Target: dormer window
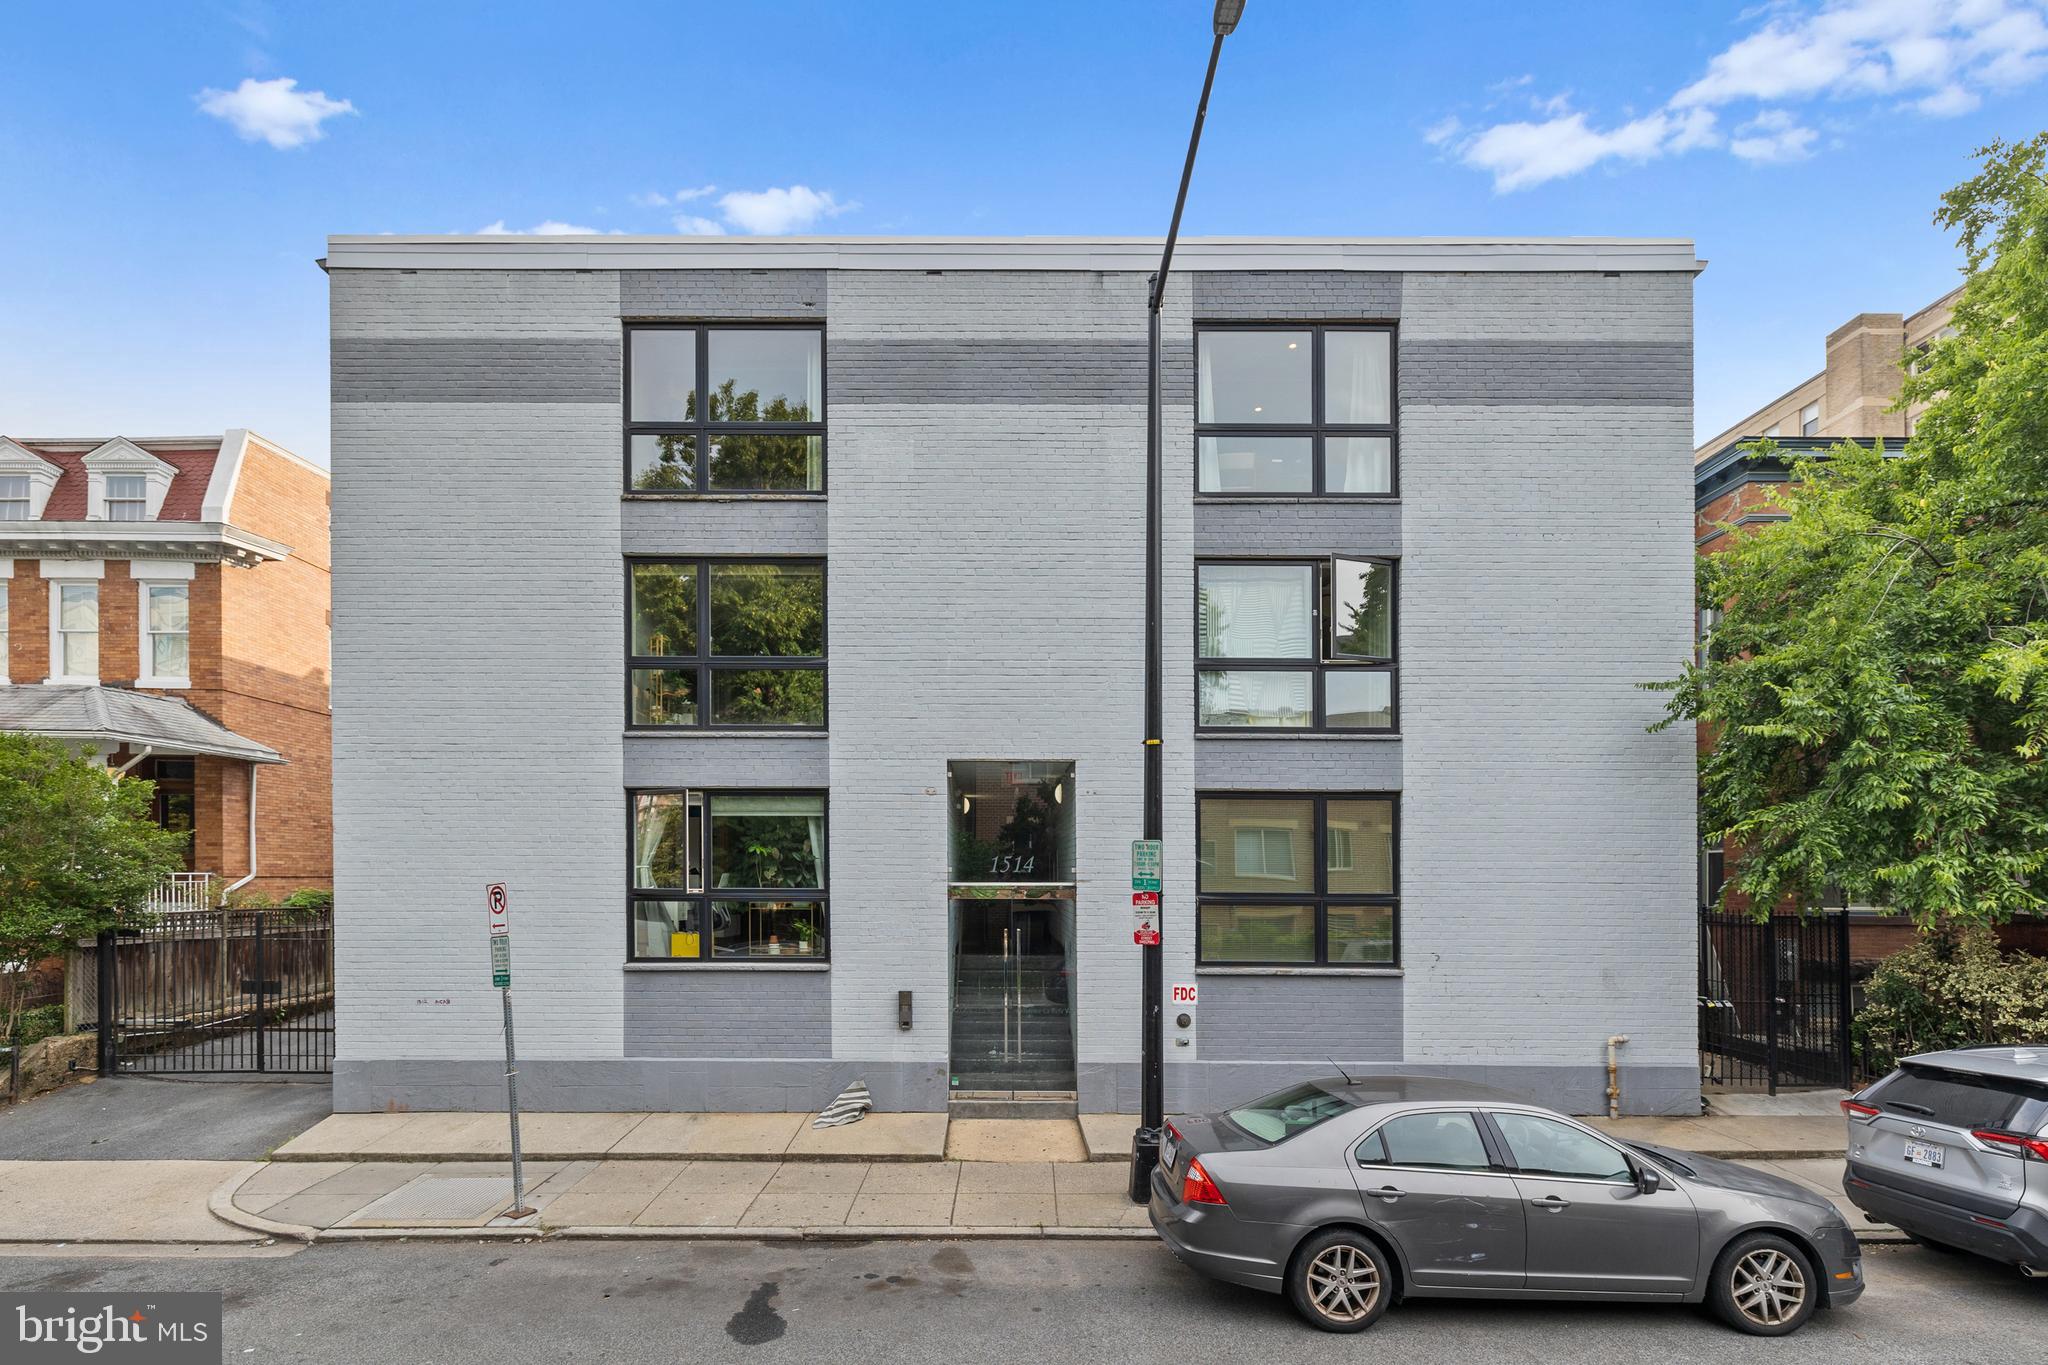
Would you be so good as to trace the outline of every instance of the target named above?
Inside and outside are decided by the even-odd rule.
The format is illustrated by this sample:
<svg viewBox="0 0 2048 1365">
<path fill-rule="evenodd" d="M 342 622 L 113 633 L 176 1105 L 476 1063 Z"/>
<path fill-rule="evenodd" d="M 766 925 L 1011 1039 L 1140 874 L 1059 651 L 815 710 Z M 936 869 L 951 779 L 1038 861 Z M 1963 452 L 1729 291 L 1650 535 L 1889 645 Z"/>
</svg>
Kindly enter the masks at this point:
<svg viewBox="0 0 2048 1365">
<path fill-rule="evenodd" d="M 105 519 L 109 521 L 148 521 L 149 481 L 145 475 L 111 475 L 106 478 Z"/>
<path fill-rule="evenodd" d="M 33 519 L 30 478 L 26 475 L 0 475 L 0 521 L 23 521 Z"/>
</svg>

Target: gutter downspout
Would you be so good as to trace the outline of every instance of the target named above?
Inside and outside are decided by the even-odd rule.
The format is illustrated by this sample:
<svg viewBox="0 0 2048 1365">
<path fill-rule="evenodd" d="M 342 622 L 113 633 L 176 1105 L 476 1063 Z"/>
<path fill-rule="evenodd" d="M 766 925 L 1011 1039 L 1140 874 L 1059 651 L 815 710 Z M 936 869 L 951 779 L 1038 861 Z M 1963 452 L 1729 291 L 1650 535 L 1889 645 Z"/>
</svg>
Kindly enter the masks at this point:
<svg viewBox="0 0 2048 1365">
<path fill-rule="evenodd" d="M 1620 1118 L 1619 1100 L 1620 1094 L 1618 1079 L 1617 1048 L 1628 1043 L 1628 1035 L 1612 1035 L 1607 1040 L 1607 1064 L 1608 1084 L 1607 1091 L 1608 1107 L 1607 1112 L 1610 1119 Z"/>
<path fill-rule="evenodd" d="M 116 767 L 112 770 L 117 776 L 124 776 L 135 766 L 145 759 L 149 758 L 154 752 L 154 745 L 144 745 L 141 750 L 127 762 Z"/>
<path fill-rule="evenodd" d="M 257 784 L 259 765 L 252 760 L 249 765 L 249 809 L 247 842 L 249 858 L 248 874 L 222 889 L 220 903 L 223 907 L 229 895 L 254 880 L 257 874 Z"/>
</svg>

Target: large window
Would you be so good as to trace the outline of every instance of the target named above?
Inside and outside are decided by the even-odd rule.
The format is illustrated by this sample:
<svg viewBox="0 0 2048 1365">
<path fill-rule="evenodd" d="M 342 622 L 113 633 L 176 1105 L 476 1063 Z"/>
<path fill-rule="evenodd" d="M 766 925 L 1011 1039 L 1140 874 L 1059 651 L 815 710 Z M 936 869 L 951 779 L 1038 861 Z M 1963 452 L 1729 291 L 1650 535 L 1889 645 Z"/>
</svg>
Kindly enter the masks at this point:
<svg viewBox="0 0 2048 1365">
<path fill-rule="evenodd" d="M 1198 797 L 1197 953 L 1203 965 L 1389 967 L 1398 963 L 1397 799 L 1383 795 L 1327 795 L 1209 794 Z"/>
<path fill-rule="evenodd" d="M 636 493 L 818 492 L 824 489 L 825 420 L 822 329 L 815 326 L 649 326 L 627 328 L 626 437 L 626 489 Z"/>
<path fill-rule="evenodd" d="M 1397 415 L 1394 329 L 1389 326 L 1251 326 L 1210 324 L 1197 330 L 1197 491 L 1204 494 L 1390 497 L 1397 495 Z"/>
<path fill-rule="evenodd" d="M 729 963 L 778 960 L 821 961 L 827 959 L 826 798 L 821 792 L 631 791 L 628 952 L 631 960 Z"/>
<path fill-rule="evenodd" d="M 1391 560 L 1337 557 L 1325 560 L 1202 561 L 1197 563 L 1196 648 L 1198 727 L 1206 730 L 1309 729 L 1336 731 L 1392 731 L 1397 727 L 1395 566 Z"/>
<path fill-rule="evenodd" d="M 95 582 L 59 582 L 52 583 L 53 625 L 52 673 L 57 680 L 98 683 L 99 679 L 99 584 Z"/>
<path fill-rule="evenodd" d="M 143 657 L 145 685 L 184 685 L 189 678 L 190 586 L 186 583 L 145 583 L 141 587 L 145 644 Z"/>
<path fill-rule="evenodd" d="M 826 720 L 825 625 L 825 570 L 822 561 L 634 561 L 628 561 L 628 724 L 635 727 L 821 728 Z"/>
</svg>

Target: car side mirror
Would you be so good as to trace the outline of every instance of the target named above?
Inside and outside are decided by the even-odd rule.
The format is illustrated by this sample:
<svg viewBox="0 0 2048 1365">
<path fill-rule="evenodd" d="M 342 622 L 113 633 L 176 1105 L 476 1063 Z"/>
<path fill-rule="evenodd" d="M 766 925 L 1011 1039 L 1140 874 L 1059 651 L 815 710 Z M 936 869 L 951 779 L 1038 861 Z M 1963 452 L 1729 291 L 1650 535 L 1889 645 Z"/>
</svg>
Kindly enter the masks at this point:
<svg viewBox="0 0 2048 1365">
<path fill-rule="evenodd" d="M 1631 1161 L 1631 1171 L 1636 1189 L 1643 1195 L 1652 1194 L 1662 1186 L 1662 1182 L 1657 1172 L 1649 1167 Z"/>
</svg>

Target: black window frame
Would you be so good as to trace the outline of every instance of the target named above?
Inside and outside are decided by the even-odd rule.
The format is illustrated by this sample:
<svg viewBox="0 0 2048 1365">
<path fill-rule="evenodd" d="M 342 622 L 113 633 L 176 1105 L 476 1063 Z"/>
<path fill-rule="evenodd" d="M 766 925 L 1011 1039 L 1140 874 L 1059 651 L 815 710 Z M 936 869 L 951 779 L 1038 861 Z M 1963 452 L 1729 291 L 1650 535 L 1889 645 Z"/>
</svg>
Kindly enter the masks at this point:
<svg viewBox="0 0 2048 1365">
<path fill-rule="evenodd" d="M 817 955 L 788 957 L 788 965 L 830 965 L 832 934 L 829 909 L 831 841 L 829 789 L 798 787 L 714 787 L 662 785 L 625 788 L 626 875 L 625 942 L 627 963 L 682 964 L 712 968 L 744 968 L 783 961 L 768 955 L 722 959 L 706 954 L 714 938 L 709 928 L 712 901 L 771 901 L 815 904 L 822 923 L 823 951 Z M 825 852 L 817 889 L 714 887 L 711 857 L 712 822 L 715 800 L 720 797 L 818 797 L 825 826 Z M 699 833 L 701 845 L 696 851 L 704 885 L 700 888 L 641 888 L 634 881 L 637 799 L 650 795 L 674 795 L 701 797 L 704 803 Z M 699 956 L 693 958 L 636 955 L 634 907 L 646 901 L 693 903 L 700 914 Z"/>
<path fill-rule="evenodd" d="M 1326 969 L 1367 972 L 1402 970 L 1401 907 L 1402 812 L 1399 792 L 1380 791 L 1295 791 L 1204 789 L 1196 792 L 1195 827 L 1198 844 L 1202 836 L 1202 803 L 1207 800 L 1313 802 L 1313 884 L 1311 892 L 1257 892 L 1203 889 L 1199 864 L 1195 876 L 1195 961 L 1198 969 Z M 1315 954 L 1312 962 L 1234 959 L 1210 961 L 1205 955 L 1202 940 L 1202 909 L 1205 904 L 1297 906 L 1313 902 L 1315 917 Z M 1391 893 L 1331 893 L 1328 886 L 1328 804 L 1332 802 L 1388 801 L 1391 812 Z M 1390 910 L 1391 957 L 1382 963 L 1331 963 L 1328 953 L 1328 911 L 1331 907 L 1384 906 Z"/>
<path fill-rule="evenodd" d="M 824 733 L 829 723 L 829 572 L 824 556 L 758 556 L 739 555 L 683 556 L 644 554 L 624 557 L 624 640 L 626 653 L 623 686 L 625 728 L 632 734 L 649 735 L 744 731 L 780 731 L 804 734 Z M 725 656 L 712 654 L 710 576 L 713 566 L 752 564 L 816 568 L 826 603 L 825 618 L 821 622 L 821 652 L 815 656 Z M 763 671 L 816 671 L 826 675 L 824 712 L 816 724 L 778 724 L 756 721 L 719 723 L 713 720 L 713 685 L 718 672 Z M 696 572 L 695 626 L 698 646 L 691 655 L 659 656 L 633 654 L 634 622 L 634 569 L 642 565 L 693 566 Z M 634 672 L 649 669 L 678 672 L 691 671 L 696 675 L 697 721 L 689 724 L 654 724 L 635 721 L 633 710 Z"/>
<path fill-rule="evenodd" d="M 1200 556 L 1195 560 L 1192 611 L 1195 682 L 1196 734 L 1203 736 L 1283 736 L 1316 733 L 1344 736 L 1379 736 L 1400 734 L 1400 659 L 1399 558 L 1386 555 L 1337 553 L 1324 555 Z M 1201 654 L 1201 569 L 1214 565 L 1313 566 L 1317 580 L 1312 613 L 1316 654 L 1306 658 L 1223 658 Z M 1201 724 L 1200 674 L 1216 672 L 1312 672 L 1312 723 L 1303 727 Z M 1390 652 L 1386 657 L 1332 658 L 1333 597 L 1337 559 L 1385 566 L 1389 572 Z M 1327 718 L 1327 675 L 1333 672 L 1381 672 L 1389 677 L 1389 723 L 1385 726 L 1329 726 Z"/>
<path fill-rule="evenodd" d="M 1322 499 L 1351 502 L 1394 502 L 1400 499 L 1401 442 L 1400 438 L 1399 325 L 1389 321 L 1277 319 L 1196 321 L 1194 329 L 1195 345 L 1191 400 L 1196 417 L 1193 477 L 1196 498 L 1226 500 Z M 1202 334 L 1246 331 L 1311 332 L 1311 421 L 1303 423 L 1200 422 L 1200 359 Z M 1201 487 L 1200 443 L 1204 437 L 1290 436 L 1311 438 L 1312 483 L 1310 490 L 1206 490 Z M 1389 422 L 1380 425 L 1325 422 L 1325 335 L 1330 332 L 1386 332 L 1389 338 Z M 1325 455 L 1326 440 L 1330 437 L 1373 436 L 1389 438 L 1389 492 L 1375 493 L 1332 492 L 1327 486 Z"/>
<path fill-rule="evenodd" d="M 824 322 L 810 319 L 625 321 L 622 329 L 622 488 L 625 495 L 642 498 L 824 498 L 829 484 L 829 355 Z M 813 422 L 714 422 L 709 419 L 709 334 L 720 331 L 767 331 L 771 330 L 808 331 L 818 334 L 821 419 Z M 710 448 L 713 437 L 725 435 L 766 435 L 815 436 L 819 443 L 820 486 L 816 489 L 708 488 Z M 657 331 L 689 331 L 695 333 L 693 390 L 698 398 L 698 418 L 693 421 L 635 421 L 632 416 L 633 334 Z M 632 450 L 634 436 L 683 435 L 694 440 L 693 488 L 686 489 L 636 488 L 633 483 Z"/>
</svg>

